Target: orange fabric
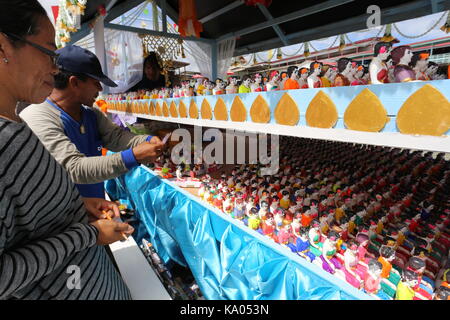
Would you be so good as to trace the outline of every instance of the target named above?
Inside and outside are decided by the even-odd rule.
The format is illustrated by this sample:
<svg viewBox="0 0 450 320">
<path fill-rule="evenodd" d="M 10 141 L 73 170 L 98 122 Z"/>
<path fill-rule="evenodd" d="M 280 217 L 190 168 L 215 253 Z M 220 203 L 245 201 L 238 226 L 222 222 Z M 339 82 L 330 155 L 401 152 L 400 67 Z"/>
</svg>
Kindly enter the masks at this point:
<svg viewBox="0 0 450 320">
<path fill-rule="evenodd" d="M 391 263 L 390 263 L 383 258 L 381 257 L 379 257 L 378 260 L 382 265 L 382 270 L 381 277 L 385 278 L 389 278 L 392 267 Z"/>
<path fill-rule="evenodd" d="M 202 23 L 197 20 L 197 16 L 195 4 L 195 0 L 179 0 L 179 11 L 178 30 L 181 36 L 193 36 L 200 37 L 200 33 L 203 29 Z M 189 22 L 191 22 L 194 30 L 189 28 Z"/>
<path fill-rule="evenodd" d="M 286 80 L 284 84 L 284 90 L 295 89 L 300 89 L 300 87 L 297 81 L 289 78 L 289 79 Z"/>
</svg>

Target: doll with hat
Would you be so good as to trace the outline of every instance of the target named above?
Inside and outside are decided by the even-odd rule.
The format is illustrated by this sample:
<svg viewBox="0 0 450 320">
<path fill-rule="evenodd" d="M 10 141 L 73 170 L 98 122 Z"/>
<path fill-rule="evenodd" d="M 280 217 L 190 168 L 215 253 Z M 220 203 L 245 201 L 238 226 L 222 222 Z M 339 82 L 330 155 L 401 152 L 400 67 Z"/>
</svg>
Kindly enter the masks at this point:
<svg viewBox="0 0 450 320">
<path fill-rule="evenodd" d="M 371 62 L 369 66 L 370 80 L 372 84 L 380 84 L 389 83 L 389 69 L 386 63 L 390 55 L 392 48 L 392 43 L 388 42 L 378 42 L 374 47 L 374 57 Z"/>
<path fill-rule="evenodd" d="M 280 75 L 278 71 L 275 70 L 270 73 L 269 82 L 266 83 L 266 91 L 269 91 L 280 90 Z"/>
<path fill-rule="evenodd" d="M 307 79 L 307 83 L 309 88 L 318 88 L 323 87 L 322 80 L 321 81 L 320 75 L 322 71 L 323 64 L 321 62 L 315 61 L 310 64 L 309 75 Z"/>
<path fill-rule="evenodd" d="M 426 71 L 428 67 L 428 62 L 429 54 L 427 53 L 414 53 L 413 57 L 411 59 L 410 65 L 413 69 L 415 72 L 416 76 L 416 80 L 424 81 L 428 81 L 431 80 L 427 74 Z"/>
<path fill-rule="evenodd" d="M 414 70 L 409 66 L 413 55 L 411 46 L 400 46 L 393 49 L 391 53 L 392 59 L 395 65 L 394 72 L 394 77 L 396 82 L 408 82 L 416 80 L 416 74 Z"/>
</svg>

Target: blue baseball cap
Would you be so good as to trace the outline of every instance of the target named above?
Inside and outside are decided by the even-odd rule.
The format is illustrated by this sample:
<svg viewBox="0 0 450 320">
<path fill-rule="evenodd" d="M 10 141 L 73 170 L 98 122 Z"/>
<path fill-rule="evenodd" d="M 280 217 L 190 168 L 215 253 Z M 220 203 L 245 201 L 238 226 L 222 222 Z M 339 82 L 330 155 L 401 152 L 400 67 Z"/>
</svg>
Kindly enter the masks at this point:
<svg viewBox="0 0 450 320">
<path fill-rule="evenodd" d="M 58 55 L 57 64 L 60 69 L 70 72 L 86 75 L 101 82 L 110 87 L 117 87 L 117 84 L 105 75 L 102 70 L 101 65 L 96 55 L 91 52 L 90 51 L 75 45 L 69 45 L 56 51 Z"/>
</svg>

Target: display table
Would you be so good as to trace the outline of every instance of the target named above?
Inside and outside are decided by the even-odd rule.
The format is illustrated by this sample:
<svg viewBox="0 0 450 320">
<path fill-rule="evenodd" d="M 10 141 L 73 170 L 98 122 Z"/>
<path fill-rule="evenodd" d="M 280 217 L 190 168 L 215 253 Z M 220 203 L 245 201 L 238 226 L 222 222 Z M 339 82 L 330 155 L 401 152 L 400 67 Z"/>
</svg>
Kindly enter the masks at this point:
<svg viewBox="0 0 450 320">
<path fill-rule="evenodd" d="M 218 210 L 202 202 L 194 196 L 168 181 L 163 179 L 146 167 L 140 166 L 120 177 L 106 182 L 106 190 L 113 200 L 119 200 L 136 210 L 136 215 L 142 223 L 134 235 L 138 244 L 144 236 L 151 242 L 161 258 L 167 265 L 174 262 L 190 268 L 205 298 L 210 299 L 272 299 L 276 300 L 291 299 L 317 300 L 322 299 L 341 299 L 345 300 L 372 299 L 369 296 L 291 252 L 288 248 L 280 245 L 252 230 Z M 152 284 L 142 280 L 143 284 L 151 288 Z"/>
<path fill-rule="evenodd" d="M 122 242 L 118 241 L 110 245 L 111 250 L 118 266 L 121 276 L 129 289 L 133 300 L 171 300 L 170 296 L 143 255 L 134 238 L 130 236 L 127 241 Z"/>
</svg>

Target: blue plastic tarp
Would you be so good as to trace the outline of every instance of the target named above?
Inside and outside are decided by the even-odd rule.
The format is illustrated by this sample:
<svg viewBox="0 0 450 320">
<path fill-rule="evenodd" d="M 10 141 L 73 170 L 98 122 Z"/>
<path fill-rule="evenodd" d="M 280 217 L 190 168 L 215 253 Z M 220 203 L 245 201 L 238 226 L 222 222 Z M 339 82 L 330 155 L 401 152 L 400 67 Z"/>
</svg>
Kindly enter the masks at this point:
<svg viewBox="0 0 450 320">
<path fill-rule="evenodd" d="M 147 168 L 140 166 L 118 178 L 105 182 L 106 189 L 113 199 L 117 199 L 136 210 L 136 215 L 142 224 L 133 235 L 139 244 L 144 237 L 151 242 L 163 261 L 168 264 L 177 263 L 190 268 L 203 294 L 207 299 L 252 300 L 258 299 L 278 300 L 283 299 L 296 300 L 343 299 L 371 299 L 371 297 L 296 255 L 288 249 L 274 242 L 198 199 L 170 182 L 162 179 Z"/>
</svg>

